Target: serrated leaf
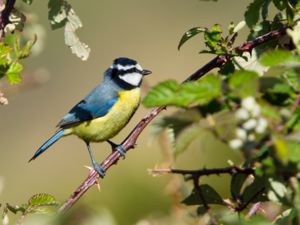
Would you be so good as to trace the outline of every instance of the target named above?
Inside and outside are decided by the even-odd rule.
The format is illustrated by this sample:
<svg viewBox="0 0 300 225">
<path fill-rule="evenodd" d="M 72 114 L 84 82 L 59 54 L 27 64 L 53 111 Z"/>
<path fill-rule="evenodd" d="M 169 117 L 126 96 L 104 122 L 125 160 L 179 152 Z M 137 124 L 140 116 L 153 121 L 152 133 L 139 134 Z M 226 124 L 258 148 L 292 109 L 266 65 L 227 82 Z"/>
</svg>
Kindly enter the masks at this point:
<svg viewBox="0 0 300 225">
<path fill-rule="evenodd" d="M 31 207 L 49 206 L 53 205 L 57 205 L 58 203 L 54 197 L 48 194 L 44 193 L 40 193 L 33 196 L 28 200 L 28 206 Z"/>
<path fill-rule="evenodd" d="M 259 20 L 259 13 L 262 6 L 263 6 L 264 0 L 254 0 L 254 1 L 250 3 L 244 15 L 247 26 L 251 28 L 255 25 L 256 25 Z"/>
<path fill-rule="evenodd" d="M 272 50 L 264 53 L 260 58 L 260 63 L 265 66 L 269 66 L 288 65 L 286 64 L 291 65 L 300 66 L 300 58 L 292 54 L 291 52 L 283 50 Z"/>
<path fill-rule="evenodd" d="M 22 80 L 22 76 L 21 78 L 20 72 L 22 71 L 23 67 L 20 63 L 11 63 L 6 73 L 7 78 L 10 84 L 19 84 Z"/>
<path fill-rule="evenodd" d="M 205 34 L 204 32 L 204 37 L 206 45 L 213 51 L 219 43 L 222 37 L 221 36 L 222 31 L 220 26 L 219 24 L 214 24 L 210 30 L 206 30 Z"/>
<path fill-rule="evenodd" d="M 183 107 L 194 105 L 201 105 L 206 104 L 216 97 L 220 95 L 221 91 L 221 82 L 220 78 L 211 74 L 206 76 L 202 79 L 198 81 L 193 81 L 189 82 L 179 85 L 176 81 L 172 80 L 165 81 L 155 86 L 149 91 L 148 95 L 144 98 L 143 103 L 146 107 L 162 106 L 169 105 L 173 105 Z"/>
<path fill-rule="evenodd" d="M 190 39 L 200 33 L 202 33 L 206 31 L 207 29 L 208 28 L 196 27 L 194 28 L 193 28 L 184 33 L 184 34 L 181 39 L 178 46 L 178 50 L 180 50 L 181 46 Z"/>
<path fill-rule="evenodd" d="M 241 191 L 241 189 L 244 183 L 249 175 L 240 173 L 236 173 L 238 174 L 234 174 L 231 179 L 231 183 L 230 187 L 231 195 L 234 200 L 237 200 L 239 198 Z"/>
<path fill-rule="evenodd" d="M 211 204 L 226 205 L 223 200 L 221 196 L 209 185 L 205 184 L 201 185 L 200 184 L 199 188 L 205 200 L 206 204 Z M 182 201 L 183 204 L 190 205 L 203 205 L 203 201 L 200 196 L 197 190 L 194 189 L 190 195 Z"/>
<path fill-rule="evenodd" d="M 257 73 L 250 71 L 246 71 L 240 70 L 231 75 L 229 79 L 229 87 L 234 90 L 233 91 L 233 95 L 234 94 L 242 98 L 250 96 L 255 96 L 257 95 L 258 85 L 258 77 L 259 77 Z"/>
</svg>

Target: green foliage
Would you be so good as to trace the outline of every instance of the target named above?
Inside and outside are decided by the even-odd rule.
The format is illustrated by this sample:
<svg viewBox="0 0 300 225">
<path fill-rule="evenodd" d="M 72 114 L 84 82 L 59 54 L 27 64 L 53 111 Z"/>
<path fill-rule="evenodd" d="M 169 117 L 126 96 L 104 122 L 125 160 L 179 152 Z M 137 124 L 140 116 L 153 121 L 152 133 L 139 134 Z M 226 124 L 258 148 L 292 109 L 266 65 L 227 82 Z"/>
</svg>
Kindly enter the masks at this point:
<svg viewBox="0 0 300 225">
<path fill-rule="evenodd" d="M 166 105 L 173 105 L 183 107 L 193 106 L 200 105 L 204 105 L 208 103 L 215 98 L 221 94 L 221 85 L 220 78 L 216 76 L 211 74 L 200 80 L 195 82 L 188 82 L 180 86 L 176 81 L 172 80 L 162 82 L 155 86 L 144 99 L 143 102 L 145 106 L 150 107 Z"/>
<path fill-rule="evenodd" d="M 220 57 L 225 57 L 226 61 L 215 75 L 210 74 L 203 76 L 199 81 L 191 81 L 180 85 L 175 81 L 165 81 L 153 87 L 145 98 L 143 102 L 146 107 L 162 106 L 175 106 L 175 112 L 170 116 L 161 117 L 159 121 L 153 125 L 158 134 L 167 128 L 174 152 L 172 152 L 175 162 L 184 154 L 194 140 L 208 133 L 218 142 L 222 143 L 227 147 L 240 153 L 243 160 L 240 163 L 242 170 L 231 171 L 230 198 L 219 193 L 210 185 L 203 182 L 202 176 L 207 175 L 207 169 L 201 170 L 202 174 L 193 170 L 187 170 L 183 174 L 186 182 L 192 179 L 194 188 L 181 203 L 198 207 L 197 212 L 198 216 L 204 216 L 209 214 L 212 221 L 217 220 L 221 224 L 300 224 L 300 216 L 299 174 L 300 168 L 300 96 L 299 92 L 300 82 L 300 26 L 297 20 L 300 16 L 300 5 L 297 1 L 277 0 L 252 0 L 244 13 L 245 21 L 235 26 L 232 22 L 228 28 L 228 35 L 224 37 L 221 27 L 216 24 L 209 29 L 201 27 L 192 28 L 184 34 L 178 45 L 178 50 L 193 37 L 199 34 L 203 34 L 207 49 L 200 52 L 214 54 Z M 253 39 L 271 30 L 289 25 L 285 44 L 278 39 L 267 42 L 251 51 L 249 57 L 232 49 L 237 32 L 246 24 L 250 28 L 249 39 Z M 253 214 L 269 208 L 260 205 L 266 201 L 274 207 L 277 203 L 282 206 L 275 219 Z M 239 218 L 235 215 L 228 217 L 223 211 L 218 214 L 211 213 L 213 204 L 224 206 L 239 213 Z M 252 168 L 254 173 L 246 173 L 242 169 Z M 269 13 L 270 7 L 277 8 L 275 12 Z M 259 66 L 248 66 L 252 63 Z M 214 173 L 219 176 L 219 171 Z M 269 15 L 275 15 L 272 19 Z"/>
<path fill-rule="evenodd" d="M 32 214 L 43 214 L 53 212 L 57 207 L 59 203 L 58 203 L 54 197 L 48 194 L 44 193 L 40 193 L 40 194 L 33 195 L 33 196 L 29 198 L 28 202 L 20 205 L 12 205 L 7 203 L 3 210 L 3 221 L 4 219 L 8 221 L 8 212 L 12 212 L 12 213 L 16 214 L 20 212 L 21 214 L 20 220 L 19 223 L 21 223 L 27 215 Z"/>
<path fill-rule="evenodd" d="M 22 78 L 20 74 L 23 69 L 23 67 L 21 63 L 20 62 L 21 60 L 26 58 L 30 55 L 30 51 L 32 47 L 36 40 L 28 41 L 23 45 L 20 44 L 21 40 L 20 39 L 20 34 L 16 33 L 11 34 L 7 35 L 3 42 L 0 42 L 0 78 L 5 77 L 6 77 L 10 84 L 19 84 L 22 80 Z"/>
<path fill-rule="evenodd" d="M 222 37 L 222 32 L 223 32 L 219 24 L 217 24 L 213 25 L 210 29 L 201 27 L 196 27 L 191 29 L 184 33 L 179 43 L 178 48 L 179 50 L 182 46 L 182 45 L 192 38 L 198 34 L 203 33 L 206 46 L 208 47 L 208 50 L 201 50 L 200 53 L 208 53 L 220 55 L 231 54 L 236 54 L 238 53 L 229 52 L 232 45 L 235 40 L 236 37 L 239 30 L 241 30 L 244 26 L 244 21 L 242 21 L 235 26 L 233 22 L 232 21 L 228 27 L 228 35 L 224 37 Z"/>
</svg>

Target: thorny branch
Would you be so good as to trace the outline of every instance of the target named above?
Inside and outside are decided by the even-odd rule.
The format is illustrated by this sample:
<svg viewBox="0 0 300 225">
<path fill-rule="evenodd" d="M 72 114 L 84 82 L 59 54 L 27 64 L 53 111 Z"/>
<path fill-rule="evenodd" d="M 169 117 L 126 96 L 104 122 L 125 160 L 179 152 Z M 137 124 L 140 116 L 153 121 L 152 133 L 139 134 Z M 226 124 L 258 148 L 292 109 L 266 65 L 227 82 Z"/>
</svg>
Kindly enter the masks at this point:
<svg viewBox="0 0 300 225">
<path fill-rule="evenodd" d="M 125 139 L 121 144 L 124 149 L 128 151 L 134 147 L 138 137 L 144 129 L 165 107 L 158 107 L 149 111 L 149 112 L 135 127 L 131 132 Z M 60 212 L 64 212 L 71 208 L 89 188 L 96 184 L 98 184 L 99 176 L 95 170 L 91 169 L 88 176 L 65 202 L 59 209 Z M 253 40 L 249 41 L 234 49 L 236 51 L 241 53 L 246 52 L 251 52 L 256 47 L 270 40 L 276 39 L 284 35 L 286 32 L 287 26 L 279 29 L 272 31 Z M 229 54 L 227 55 L 219 55 L 214 58 L 187 78 L 184 82 L 195 80 L 199 79 L 214 68 L 219 68 L 231 58 L 234 57 Z M 121 156 L 118 151 L 115 151 L 109 155 L 101 164 L 101 165 L 106 172 L 112 165 L 116 164 Z"/>
</svg>

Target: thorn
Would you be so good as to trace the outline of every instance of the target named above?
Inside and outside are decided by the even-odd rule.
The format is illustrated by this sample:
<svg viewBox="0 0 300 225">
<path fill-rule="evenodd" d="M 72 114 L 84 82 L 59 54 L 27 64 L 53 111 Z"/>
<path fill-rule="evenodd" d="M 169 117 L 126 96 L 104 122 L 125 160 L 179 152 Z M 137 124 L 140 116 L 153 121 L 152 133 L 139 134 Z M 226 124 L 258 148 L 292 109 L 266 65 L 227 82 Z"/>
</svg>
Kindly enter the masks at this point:
<svg viewBox="0 0 300 225">
<path fill-rule="evenodd" d="M 101 191 L 100 186 L 100 184 L 98 180 L 97 180 L 95 184 L 96 185 L 99 192 Z"/>
<path fill-rule="evenodd" d="M 94 170 L 94 168 L 86 165 L 83 166 L 88 169 L 90 171 Z"/>
</svg>

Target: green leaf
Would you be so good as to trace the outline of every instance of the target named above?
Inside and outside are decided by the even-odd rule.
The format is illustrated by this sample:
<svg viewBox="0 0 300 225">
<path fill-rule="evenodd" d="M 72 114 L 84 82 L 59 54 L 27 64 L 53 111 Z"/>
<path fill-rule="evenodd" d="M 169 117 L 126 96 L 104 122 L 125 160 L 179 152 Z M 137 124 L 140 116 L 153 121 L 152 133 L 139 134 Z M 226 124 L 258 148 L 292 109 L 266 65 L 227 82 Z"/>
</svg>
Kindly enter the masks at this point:
<svg viewBox="0 0 300 225">
<path fill-rule="evenodd" d="M 175 151 L 174 153 L 176 158 L 180 153 L 184 152 L 191 143 L 202 134 L 203 134 L 203 129 L 197 125 L 193 125 L 195 126 L 190 126 L 182 131 L 180 135 L 175 139 Z"/>
<path fill-rule="evenodd" d="M 264 4 L 264 0 L 254 0 L 254 1 L 250 3 L 244 15 L 247 26 L 251 28 L 258 23 L 259 19 L 259 13 L 260 9 L 263 5 Z"/>
<path fill-rule="evenodd" d="M 23 48 L 20 50 L 19 54 L 19 58 L 22 59 L 28 57 L 30 55 L 30 51 L 35 43 L 37 39 L 37 37 L 38 36 L 34 35 L 34 39 L 32 40 L 27 41 Z"/>
<path fill-rule="evenodd" d="M 40 193 L 33 196 L 28 200 L 28 206 L 31 207 L 47 206 L 52 205 L 57 205 L 58 203 L 54 197 L 48 194 L 44 193 Z"/>
<path fill-rule="evenodd" d="M 8 203 L 6 203 L 6 208 L 11 212 L 15 214 L 18 212 L 20 212 L 24 213 L 26 210 L 28 206 L 26 204 L 18 205 L 11 205 Z"/>
<path fill-rule="evenodd" d="M 211 50 L 215 50 L 216 47 L 219 43 L 222 37 L 221 36 L 222 31 L 220 25 L 218 24 L 214 24 L 211 29 L 206 31 L 204 34 L 204 38 L 206 42 L 206 44 Z"/>
<path fill-rule="evenodd" d="M 20 72 L 22 71 L 23 67 L 20 63 L 16 62 L 18 63 L 14 63 L 10 64 L 10 65 L 6 73 L 7 78 L 10 84 L 19 84 L 22 80 L 22 76 L 21 78 Z"/>
<path fill-rule="evenodd" d="M 281 11 L 285 9 L 287 6 L 287 1 L 285 0 L 273 0 L 273 3 L 277 9 Z"/>
<path fill-rule="evenodd" d="M 221 91 L 221 82 L 220 78 L 211 74 L 206 76 L 202 79 L 198 81 L 192 81 L 179 85 L 176 81 L 172 80 L 165 81 L 157 85 L 152 88 L 144 99 L 143 104 L 147 107 L 161 106 L 172 105 L 183 107 L 194 105 L 201 105 L 206 104 L 216 97 L 220 95 Z"/>
<path fill-rule="evenodd" d="M 181 46 L 187 41 L 198 34 L 201 33 L 205 32 L 208 29 L 206 28 L 196 27 L 194 28 L 193 28 L 184 33 L 184 34 L 181 39 L 178 46 L 178 50 L 180 50 Z"/>
<path fill-rule="evenodd" d="M 300 128 L 300 107 L 298 107 L 293 113 L 292 115 L 287 122 L 286 121 L 285 127 L 288 131 L 292 131 L 297 130 Z"/>
<path fill-rule="evenodd" d="M 205 200 L 206 204 L 211 204 L 226 205 L 223 200 L 221 196 L 210 186 L 206 184 L 202 184 L 204 185 L 200 185 L 199 188 Z M 197 190 L 194 189 L 190 195 L 182 201 L 183 204 L 190 205 L 203 205 L 203 201 L 200 196 Z"/>
<path fill-rule="evenodd" d="M 240 173 L 237 173 L 232 176 L 230 188 L 232 198 L 235 200 L 237 200 L 238 199 L 240 195 L 241 189 L 244 183 L 249 175 Z"/>
<path fill-rule="evenodd" d="M 265 178 L 263 177 L 255 177 L 254 181 L 249 185 L 246 187 L 245 188 L 241 196 L 241 199 L 244 204 L 246 203 L 246 204 L 250 202 L 264 201 L 268 200 L 267 199 L 265 195 L 265 188 L 266 190 L 265 183 Z"/>
<path fill-rule="evenodd" d="M 291 52 L 283 50 L 272 50 L 264 53 L 260 58 L 260 63 L 264 65 L 265 66 L 270 66 L 287 65 L 287 64 L 291 65 L 295 65 L 300 66 L 300 58 L 292 54 Z"/>
<path fill-rule="evenodd" d="M 229 79 L 229 87 L 233 90 L 233 94 L 237 95 L 238 97 L 242 97 L 242 98 L 250 96 L 256 96 L 258 91 L 258 77 L 259 77 L 257 73 L 250 71 L 246 71 L 240 70 L 231 75 Z"/>
<path fill-rule="evenodd" d="M 37 194 L 31 197 L 28 201 L 28 208 L 27 208 L 25 213 L 27 214 L 30 213 L 48 213 L 50 210 L 51 212 L 51 207 L 59 205 L 58 204 L 58 203 L 54 197 L 50 195 L 45 193 L 40 193 L 42 194 Z"/>
</svg>

